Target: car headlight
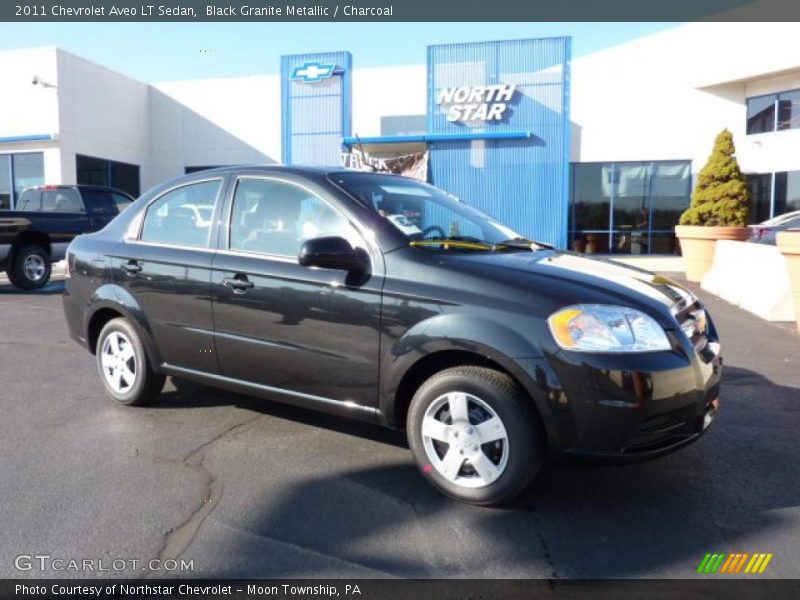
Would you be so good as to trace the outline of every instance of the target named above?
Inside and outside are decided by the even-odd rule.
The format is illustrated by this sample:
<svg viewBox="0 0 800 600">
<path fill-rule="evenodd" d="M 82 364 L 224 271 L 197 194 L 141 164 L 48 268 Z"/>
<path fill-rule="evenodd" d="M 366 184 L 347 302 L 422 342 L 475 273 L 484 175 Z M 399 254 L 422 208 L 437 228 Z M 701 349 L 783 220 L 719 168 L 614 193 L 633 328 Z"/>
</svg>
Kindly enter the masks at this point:
<svg viewBox="0 0 800 600">
<path fill-rule="evenodd" d="M 567 350 L 589 352 L 645 352 L 669 350 L 671 345 L 664 330 L 654 319 L 638 310 L 621 306 L 590 304 L 569 306 L 554 313 L 548 318 L 549 328 L 557 344 L 562 348 Z"/>
</svg>

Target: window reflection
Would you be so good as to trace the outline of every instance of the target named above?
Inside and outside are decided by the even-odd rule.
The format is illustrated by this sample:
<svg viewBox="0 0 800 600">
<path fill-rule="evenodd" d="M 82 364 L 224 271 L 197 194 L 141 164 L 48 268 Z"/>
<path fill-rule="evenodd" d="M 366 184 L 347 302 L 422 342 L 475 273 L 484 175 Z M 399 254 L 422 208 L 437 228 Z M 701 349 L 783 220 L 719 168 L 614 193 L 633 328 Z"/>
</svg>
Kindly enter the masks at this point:
<svg viewBox="0 0 800 600">
<path fill-rule="evenodd" d="M 658 254 L 679 252 L 672 230 L 690 201 L 691 169 L 689 161 L 649 161 L 617 163 L 578 163 L 572 165 L 571 210 L 570 232 L 573 250 L 587 253 Z"/>
<path fill-rule="evenodd" d="M 775 125 L 775 109 L 776 95 L 772 94 L 770 95 L 757 97 L 747 99 L 747 134 L 753 134 L 774 131 Z"/>
</svg>

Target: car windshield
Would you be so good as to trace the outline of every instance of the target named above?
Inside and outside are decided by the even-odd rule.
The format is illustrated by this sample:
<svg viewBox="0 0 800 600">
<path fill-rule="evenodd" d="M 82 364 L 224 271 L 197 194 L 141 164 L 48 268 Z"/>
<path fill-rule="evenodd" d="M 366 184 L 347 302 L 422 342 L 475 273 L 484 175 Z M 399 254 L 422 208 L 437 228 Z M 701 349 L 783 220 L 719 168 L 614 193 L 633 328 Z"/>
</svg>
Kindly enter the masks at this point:
<svg viewBox="0 0 800 600">
<path fill-rule="evenodd" d="M 430 185 L 405 177 L 371 173 L 343 172 L 331 174 L 330 179 L 364 205 L 375 211 L 409 239 L 410 245 L 434 248 L 464 250 L 532 249 L 533 242 L 525 238 L 505 225 L 443 191 Z"/>
</svg>

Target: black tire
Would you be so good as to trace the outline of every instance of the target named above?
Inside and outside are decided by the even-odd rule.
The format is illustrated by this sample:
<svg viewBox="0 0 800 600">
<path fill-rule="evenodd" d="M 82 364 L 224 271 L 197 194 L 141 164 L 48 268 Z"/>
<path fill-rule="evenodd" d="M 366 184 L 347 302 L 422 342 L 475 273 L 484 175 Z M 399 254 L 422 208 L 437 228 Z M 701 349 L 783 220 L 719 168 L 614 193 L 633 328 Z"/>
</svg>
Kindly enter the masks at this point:
<svg viewBox="0 0 800 600">
<path fill-rule="evenodd" d="M 165 376 L 154 371 L 146 354 L 145 349 L 137 332 L 125 318 L 119 317 L 108 321 L 102 329 L 98 337 L 95 354 L 101 380 L 108 394 L 118 403 L 129 406 L 145 404 L 159 395 L 165 384 Z M 119 389 L 115 389 L 113 381 L 118 368 L 122 370 Z M 122 359 L 123 353 L 130 356 Z M 115 360 L 107 357 L 114 354 Z M 105 347 L 108 339 L 109 346 Z M 115 366 L 110 368 L 110 364 Z"/>
<path fill-rule="evenodd" d="M 415 461 L 424 475 L 440 492 L 467 503 L 486 506 L 503 504 L 513 499 L 533 481 L 540 467 L 544 453 L 544 441 L 537 414 L 530 401 L 510 377 L 505 374 L 488 368 L 468 366 L 445 369 L 432 376 L 420 386 L 411 402 L 407 419 L 407 435 Z M 442 397 L 458 392 L 468 395 L 467 408 L 468 421 L 453 422 L 449 412 L 451 404 L 447 401 L 434 416 L 445 421 L 448 439 L 455 443 L 443 444 L 423 435 L 423 421 L 429 408 L 434 412 L 442 402 Z M 473 433 L 478 436 L 477 443 L 471 443 L 467 449 L 478 460 L 482 461 L 488 457 L 500 473 L 495 480 L 481 478 L 478 469 L 472 466 L 470 459 L 456 456 L 455 479 L 445 477 L 427 451 L 435 452 L 444 464 L 446 454 L 474 440 Z M 486 421 L 492 412 L 500 419 L 506 434 L 505 440 L 483 443 L 489 436 L 481 437 L 479 429 L 474 426 Z M 459 422 L 464 426 L 460 439 L 451 438 L 458 433 Z M 507 452 L 505 459 L 500 457 Z"/>
<path fill-rule="evenodd" d="M 31 290 L 41 288 L 47 284 L 51 275 L 51 260 L 50 255 L 46 249 L 38 245 L 26 244 L 13 249 L 13 257 L 11 267 L 8 272 L 9 281 L 15 286 L 24 290 Z"/>
</svg>

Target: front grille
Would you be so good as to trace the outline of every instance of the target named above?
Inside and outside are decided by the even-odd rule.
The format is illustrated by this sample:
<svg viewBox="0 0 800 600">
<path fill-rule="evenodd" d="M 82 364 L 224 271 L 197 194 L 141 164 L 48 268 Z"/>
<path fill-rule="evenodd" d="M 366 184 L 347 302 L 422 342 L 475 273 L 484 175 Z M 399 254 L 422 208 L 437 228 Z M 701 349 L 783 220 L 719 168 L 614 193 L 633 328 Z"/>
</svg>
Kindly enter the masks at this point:
<svg viewBox="0 0 800 600">
<path fill-rule="evenodd" d="M 639 423 L 629 436 L 625 452 L 633 452 L 648 449 L 658 446 L 667 445 L 682 438 L 691 433 L 691 424 L 694 407 L 690 406 L 679 410 L 654 416 Z"/>
</svg>

